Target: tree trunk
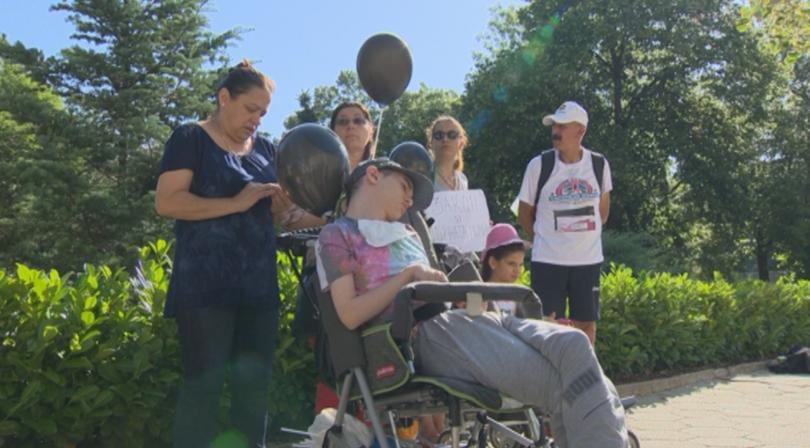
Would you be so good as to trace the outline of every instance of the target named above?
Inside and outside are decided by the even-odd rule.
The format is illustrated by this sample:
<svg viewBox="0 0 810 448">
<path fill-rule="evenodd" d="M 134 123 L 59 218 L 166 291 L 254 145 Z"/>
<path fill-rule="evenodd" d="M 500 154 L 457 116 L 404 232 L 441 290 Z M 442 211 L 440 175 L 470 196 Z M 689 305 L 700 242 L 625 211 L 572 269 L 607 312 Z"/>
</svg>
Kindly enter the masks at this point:
<svg viewBox="0 0 810 448">
<path fill-rule="evenodd" d="M 757 266 L 758 276 L 760 280 L 766 281 L 770 280 L 768 264 L 769 258 L 769 252 L 765 238 L 761 229 L 757 229 L 755 239 L 755 249 Z"/>
</svg>

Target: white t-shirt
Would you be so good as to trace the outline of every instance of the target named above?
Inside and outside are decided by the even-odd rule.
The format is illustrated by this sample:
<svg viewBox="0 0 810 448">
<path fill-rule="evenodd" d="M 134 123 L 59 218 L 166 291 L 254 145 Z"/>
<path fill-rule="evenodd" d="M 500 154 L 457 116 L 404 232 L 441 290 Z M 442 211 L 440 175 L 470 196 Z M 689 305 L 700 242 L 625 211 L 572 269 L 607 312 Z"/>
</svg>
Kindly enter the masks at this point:
<svg viewBox="0 0 810 448">
<path fill-rule="evenodd" d="M 583 155 L 578 162 L 567 164 L 560 160 L 559 152 L 555 150 L 556 159 L 553 170 L 541 193 L 535 216 L 532 261 L 568 266 L 586 265 L 600 263 L 604 260 L 601 239 L 602 223 L 599 205 L 601 193 L 612 191 L 611 170 L 605 158 L 602 189 L 597 184 L 597 180 L 593 170 L 591 151 L 583 147 Z M 537 186 L 541 171 L 542 157 L 538 155 L 528 163 L 517 200 L 534 206 Z"/>
</svg>

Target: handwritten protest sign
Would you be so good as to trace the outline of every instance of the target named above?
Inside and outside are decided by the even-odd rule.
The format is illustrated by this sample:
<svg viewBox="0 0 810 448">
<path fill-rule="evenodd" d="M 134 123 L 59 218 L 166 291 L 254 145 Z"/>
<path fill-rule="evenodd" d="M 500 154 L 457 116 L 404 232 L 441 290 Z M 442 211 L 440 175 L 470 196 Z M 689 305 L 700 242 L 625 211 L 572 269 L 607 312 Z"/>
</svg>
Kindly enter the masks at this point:
<svg viewBox="0 0 810 448">
<path fill-rule="evenodd" d="M 434 242 L 452 245 L 464 252 L 481 251 L 484 247 L 487 234 L 490 228 L 490 219 L 485 196 L 483 190 L 470 190 L 468 191 L 447 191 L 435 193 L 432 203 L 425 212 L 427 216 L 436 220 L 431 227 L 431 232 Z"/>
</svg>

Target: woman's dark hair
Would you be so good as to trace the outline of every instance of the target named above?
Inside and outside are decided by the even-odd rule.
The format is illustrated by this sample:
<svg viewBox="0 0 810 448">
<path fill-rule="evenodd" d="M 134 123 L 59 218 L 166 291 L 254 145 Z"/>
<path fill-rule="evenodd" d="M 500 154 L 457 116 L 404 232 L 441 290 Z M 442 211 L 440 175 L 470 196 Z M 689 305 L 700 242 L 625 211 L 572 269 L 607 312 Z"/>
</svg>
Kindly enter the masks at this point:
<svg viewBox="0 0 810 448">
<path fill-rule="evenodd" d="M 339 113 L 342 110 L 349 107 L 354 107 L 360 109 L 365 118 L 373 125 L 373 121 L 368 108 L 363 103 L 352 101 L 346 101 L 338 105 L 333 111 L 330 119 L 329 128 L 334 131 L 336 126 L 336 120 Z M 374 134 L 377 130 L 373 128 L 372 137 L 365 147 L 361 161 L 367 160 L 373 158 L 376 154 L 375 141 Z"/>
<path fill-rule="evenodd" d="M 223 88 L 227 89 L 231 97 L 236 97 L 248 91 L 253 88 L 260 88 L 265 89 L 271 93 L 275 90 L 275 84 L 273 80 L 255 68 L 248 59 L 244 59 L 229 70 L 224 79 L 217 85 L 216 92 L 218 92 Z"/>
<path fill-rule="evenodd" d="M 514 252 L 518 252 L 525 253 L 525 246 L 521 241 L 503 246 L 497 247 L 488 251 L 485 258 L 481 262 L 481 274 L 482 278 L 486 283 L 492 275 L 492 269 L 489 264 L 489 259 L 494 258 L 499 261 L 506 256 Z"/>
</svg>

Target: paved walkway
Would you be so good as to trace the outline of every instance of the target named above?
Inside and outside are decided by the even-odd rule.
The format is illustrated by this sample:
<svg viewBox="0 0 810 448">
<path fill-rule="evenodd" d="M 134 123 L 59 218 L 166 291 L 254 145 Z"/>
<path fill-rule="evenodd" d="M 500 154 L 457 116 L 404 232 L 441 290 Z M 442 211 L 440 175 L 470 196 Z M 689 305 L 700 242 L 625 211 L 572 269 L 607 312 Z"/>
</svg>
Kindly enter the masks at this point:
<svg viewBox="0 0 810 448">
<path fill-rule="evenodd" d="M 639 402 L 630 412 L 628 419 L 629 426 L 640 438 L 642 448 L 723 447 L 744 448 L 748 447 L 767 448 L 810 448 L 810 375 L 774 375 L 765 370 L 758 370 L 752 373 L 733 376 L 729 379 L 703 381 L 690 385 L 642 397 Z"/>
</svg>

